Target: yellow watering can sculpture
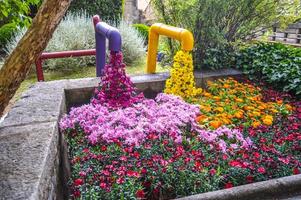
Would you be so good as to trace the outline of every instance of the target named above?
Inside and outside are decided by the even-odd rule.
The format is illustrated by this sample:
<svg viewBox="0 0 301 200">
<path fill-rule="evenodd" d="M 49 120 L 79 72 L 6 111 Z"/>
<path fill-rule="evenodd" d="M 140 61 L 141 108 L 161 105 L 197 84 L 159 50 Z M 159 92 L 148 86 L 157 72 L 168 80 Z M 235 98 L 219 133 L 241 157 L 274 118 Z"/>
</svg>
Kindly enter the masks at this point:
<svg viewBox="0 0 301 200">
<path fill-rule="evenodd" d="M 181 43 L 181 49 L 185 51 L 191 51 L 193 48 L 194 44 L 194 40 L 193 36 L 191 32 L 185 29 L 180 28 L 166 25 L 161 23 L 156 23 L 151 26 L 149 33 L 148 49 L 147 66 L 147 73 L 155 73 L 156 71 L 156 66 L 157 52 L 159 39 L 159 35 L 163 35 L 180 41 Z"/>
</svg>

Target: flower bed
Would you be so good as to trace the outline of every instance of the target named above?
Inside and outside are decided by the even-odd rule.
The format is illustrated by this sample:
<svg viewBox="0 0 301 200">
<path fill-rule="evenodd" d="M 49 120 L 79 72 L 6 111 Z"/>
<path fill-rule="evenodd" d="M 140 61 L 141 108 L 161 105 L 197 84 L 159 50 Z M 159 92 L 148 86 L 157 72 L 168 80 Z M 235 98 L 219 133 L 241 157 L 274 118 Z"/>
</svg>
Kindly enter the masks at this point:
<svg viewBox="0 0 301 200">
<path fill-rule="evenodd" d="M 193 82 L 189 87 L 199 92 L 183 93 L 185 100 L 171 94 L 160 94 L 154 99 L 146 99 L 135 93 L 135 89 L 124 73 L 124 68 L 121 55 L 112 54 L 111 63 L 105 67 L 105 75 L 102 79 L 103 84 L 96 90 L 96 94 L 91 103 L 77 108 L 73 108 L 69 114 L 63 118 L 60 124 L 61 129 L 66 135 L 71 162 L 72 174 L 70 185 L 72 191 L 71 198 L 104 199 L 170 199 L 270 179 L 300 173 L 301 167 L 301 103 L 296 101 L 287 94 L 280 93 L 246 82 L 239 82 L 233 79 L 220 80 L 209 83 L 206 92 L 196 89 Z M 178 79 L 171 79 L 171 84 Z M 112 90 L 116 85 L 120 86 Z M 113 77 L 122 77 L 117 79 Z"/>
</svg>

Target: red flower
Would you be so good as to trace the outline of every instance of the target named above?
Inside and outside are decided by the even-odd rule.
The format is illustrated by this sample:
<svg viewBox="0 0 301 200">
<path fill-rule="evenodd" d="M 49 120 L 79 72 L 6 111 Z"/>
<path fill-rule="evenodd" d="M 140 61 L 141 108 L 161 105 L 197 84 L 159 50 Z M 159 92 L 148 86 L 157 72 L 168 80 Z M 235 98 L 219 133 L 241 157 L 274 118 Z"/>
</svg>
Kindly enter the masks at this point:
<svg viewBox="0 0 301 200">
<path fill-rule="evenodd" d="M 106 146 L 102 146 L 101 149 L 102 151 L 106 151 L 107 149 L 107 147 Z"/>
<path fill-rule="evenodd" d="M 127 157 L 125 156 L 121 156 L 120 159 L 122 161 L 127 161 Z"/>
<path fill-rule="evenodd" d="M 127 176 L 132 177 L 140 178 L 138 177 L 140 177 L 139 173 L 131 170 L 130 170 L 128 171 L 127 172 Z"/>
<path fill-rule="evenodd" d="M 210 162 L 206 161 L 204 164 L 204 166 L 209 167 L 210 166 Z"/>
<path fill-rule="evenodd" d="M 79 186 L 83 184 L 83 180 L 79 178 L 75 180 L 74 179 L 74 184 L 75 186 Z"/>
<path fill-rule="evenodd" d="M 258 152 L 254 152 L 253 155 L 255 158 L 259 158 L 260 156 L 260 154 Z"/>
<path fill-rule="evenodd" d="M 73 195 L 75 198 L 79 198 L 81 196 L 81 192 L 79 190 L 75 190 L 73 193 Z"/>
<path fill-rule="evenodd" d="M 209 172 L 211 176 L 214 176 L 216 174 L 216 170 L 215 169 L 211 169 Z"/>
<path fill-rule="evenodd" d="M 223 153 L 222 158 L 224 160 L 228 159 L 228 157 L 225 153 L 224 155 Z"/>
<path fill-rule="evenodd" d="M 233 160 L 234 161 L 230 161 L 229 164 L 231 167 L 241 167 L 242 166 L 240 162 Z"/>
<path fill-rule="evenodd" d="M 164 141 L 163 139 L 163 144 L 166 145 L 170 142 L 169 141 L 165 139 Z"/>
<path fill-rule="evenodd" d="M 200 168 L 201 166 L 201 162 L 197 161 L 196 160 L 194 164 L 196 168 Z"/>
<path fill-rule="evenodd" d="M 293 171 L 294 176 L 295 175 L 300 174 L 300 170 L 298 168 L 294 168 Z"/>
<path fill-rule="evenodd" d="M 266 173 L 266 171 L 264 167 L 259 167 L 257 170 L 258 172 L 262 174 Z"/>
<path fill-rule="evenodd" d="M 145 192 L 142 190 L 138 190 L 136 193 L 136 197 L 141 199 L 142 198 L 146 197 L 145 196 Z"/>
<path fill-rule="evenodd" d="M 226 183 L 224 187 L 226 189 L 234 187 L 232 186 L 234 185 L 230 182 Z"/>
<path fill-rule="evenodd" d="M 254 182 L 254 177 L 252 176 L 247 176 L 246 179 L 247 182 L 250 183 Z"/>
<path fill-rule="evenodd" d="M 140 155 L 136 150 L 134 153 L 134 156 L 137 160 L 140 156 Z"/>
<path fill-rule="evenodd" d="M 286 164 L 289 164 L 290 161 L 289 158 L 278 158 L 278 160 Z"/>
<path fill-rule="evenodd" d="M 116 181 L 117 184 L 121 184 L 124 183 L 124 178 L 118 178 Z"/>
<path fill-rule="evenodd" d="M 103 182 L 99 184 L 101 185 L 99 186 L 103 189 L 106 189 L 107 185 L 107 184 Z"/>
<path fill-rule="evenodd" d="M 89 149 L 88 148 L 84 148 L 83 151 L 85 153 L 89 153 Z"/>
<path fill-rule="evenodd" d="M 109 176 L 111 173 L 107 170 L 102 170 L 102 172 L 101 173 L 107 176 Z"/>
<path fill-rule="evenodd" d="M 145 168 L 144 168 L 140 171 L 142 172 L 140 173 L 145 175 L 147 173 L 147 169 Z"/>
</svg>

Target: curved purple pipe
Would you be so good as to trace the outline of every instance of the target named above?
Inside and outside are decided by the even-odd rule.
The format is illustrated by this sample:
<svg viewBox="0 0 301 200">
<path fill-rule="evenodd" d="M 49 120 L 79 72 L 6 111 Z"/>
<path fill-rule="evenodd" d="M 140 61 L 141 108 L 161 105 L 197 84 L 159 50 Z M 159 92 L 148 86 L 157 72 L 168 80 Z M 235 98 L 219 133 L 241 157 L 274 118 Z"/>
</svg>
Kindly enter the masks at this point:
<svg viewBox="0 0 301 200">
<path fill-rule="evenodd" d="M 118 30 L 118 29 L 115 28 L 109 25 L 104 22 L 101 22 L 99 16 L 95 15 L 93 18 L 94 27 L 95 31 L 96 47 L 96 73 L 97 77 L 101 76 L 106 62 L 106 39 L 110 40 L 109 41 L 109 50 L 117 52 L 121 51 L 121 46 L 122 42 L 121 40 L 121 36 Z"/>
</svg>

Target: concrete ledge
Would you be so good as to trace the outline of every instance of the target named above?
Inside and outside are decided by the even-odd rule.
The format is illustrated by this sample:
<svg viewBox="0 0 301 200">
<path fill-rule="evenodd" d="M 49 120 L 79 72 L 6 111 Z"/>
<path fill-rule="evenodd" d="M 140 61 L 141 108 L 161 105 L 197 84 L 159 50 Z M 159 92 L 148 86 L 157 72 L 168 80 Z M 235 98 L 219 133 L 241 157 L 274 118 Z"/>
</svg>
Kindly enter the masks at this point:
<svg viewBox="0 0 301 200">
<path fill-rule="evenodd" d="M 57 146 L 58 140 L 58 128 L 56 122 L 50 122 L 46 123 L 42 123 L 31 125 L 0 128 L 0 187 L 0 199 L 48 199 L 50 189 L 56 190 L 56 181 L 52 179 L 57 179 L 53 176 L 58 166 L 58 150 Z"/>
<path fill-rule="evenodd" d="M 288 196 L 297 194 L 301 192 L 301 175 L 293 175 L 295 176 L 290 176 L 256 183 L 239 186 L 228 189 L 205 193 L 178 199 L 181 200 L 263 200 L 274 199 L 287 198 Z"/>
</svg>

